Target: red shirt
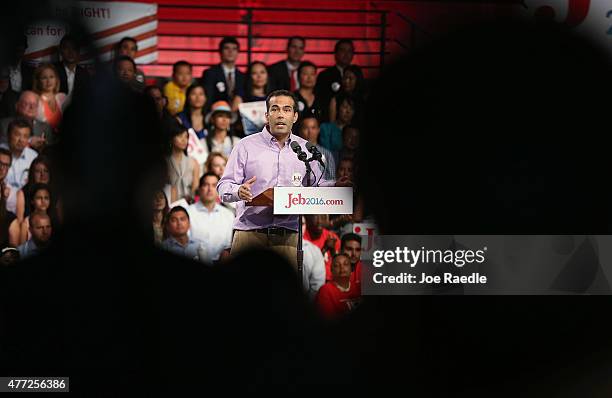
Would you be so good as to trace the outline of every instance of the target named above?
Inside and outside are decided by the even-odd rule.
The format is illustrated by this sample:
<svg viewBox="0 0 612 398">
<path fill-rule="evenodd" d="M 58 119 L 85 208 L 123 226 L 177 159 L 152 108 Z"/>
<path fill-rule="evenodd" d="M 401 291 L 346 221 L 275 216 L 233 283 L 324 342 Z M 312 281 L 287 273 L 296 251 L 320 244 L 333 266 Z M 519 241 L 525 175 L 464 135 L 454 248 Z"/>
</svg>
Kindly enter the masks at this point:
<svg viewBox="0 0 612 398">
<path fill-rule="evenodd" d="M 344 292 L 339 289 L 335 282 L 327 282 L 327 283 L 321 287 L 317 294 L 315 301 L 315 304 L 323 316 L 331 319 L 336 318 L 351 311 L 359 302 L 361 294 L 356 284 L 350 283 L 349 290 Z"/>
<path fill-rule="evenodd" d="M 322 250 L 325 245 L 326 240 L 330 237 L 332 237 L 336 239 L 335 245 L 334 249 L 337 254 L 340 250 L 341 243 L 340 239 L 337 234 L 325 228 L 323 228 L 322 234 L 318 239 L 314 240 L 310 235 L 307 229 L 304 231 L 303 238 L 309 241 L 318 247 Z M 329 252 L 330 251 L 325 251 L 327 252 L 323 253 L 324 257 L 326 272 L 326 281 L 332 281 L 331 266 L 332 257 Z"/>
<path fill-rule="evenodd" d="M 356 288 L 358 288 L 359 292 L 361 292 L 361 277 L 362 265 L 361 261 L 358 261 L 358 262 L 355 266 L 354 270 L 351 272 L 350 281 L 351 285 L 355 284 Z"/>
</svg>

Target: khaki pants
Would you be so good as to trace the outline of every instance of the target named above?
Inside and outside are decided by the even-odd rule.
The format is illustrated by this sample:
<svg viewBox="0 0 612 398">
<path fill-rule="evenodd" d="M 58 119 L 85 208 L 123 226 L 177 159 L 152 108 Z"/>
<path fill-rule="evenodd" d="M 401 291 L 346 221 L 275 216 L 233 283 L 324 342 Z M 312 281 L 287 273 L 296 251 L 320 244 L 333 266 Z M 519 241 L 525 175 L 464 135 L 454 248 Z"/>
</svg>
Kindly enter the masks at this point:
<svg viewBox="0 0 612 398">
<path fill-rule="evenodd" d="M 260 232 L 235 230 L 231 248 L 231 255 L 233 256 L 246 249 L 255 248 L 265 248 L 270 249 L 287 259 L 297 271 L 297 251 L 298 233 L 283 235 L 278 235 L 268 234 Z"/>
</svg>

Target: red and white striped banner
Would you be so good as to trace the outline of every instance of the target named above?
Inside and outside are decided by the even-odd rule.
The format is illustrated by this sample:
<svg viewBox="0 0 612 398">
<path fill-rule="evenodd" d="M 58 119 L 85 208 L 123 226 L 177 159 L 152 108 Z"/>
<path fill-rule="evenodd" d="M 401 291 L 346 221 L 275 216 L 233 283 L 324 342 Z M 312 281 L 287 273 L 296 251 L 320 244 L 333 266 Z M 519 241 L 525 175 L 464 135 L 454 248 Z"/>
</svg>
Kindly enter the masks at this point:
<svg viewBox="0 0 612 398">
<path fill-rule="evenodd" d="M 92 35 L 94 48 L 101 61 L 106 61 L 112 59 L 114 46 L 124 37 L 128 36 L 136 39 L 138 43 L 138 50 L 135 61 L 139 64 L 155 63 L 158 57 L 157 48 L 157 5 L 140 3 L 124 2 L 104 2 L 80 1 L 56 6 L 55 10 L 58 20 L 47 20 L 39 21 L 26 27 L 25 33 L 28 39 L 28 47 L 25 58 L 36 64 L 42 62 L 49 62 L 57 60 L 57 47 L 61 39 L 67 32 L 66 25 L 60 21 L 64 18 L 72 18 L 77 20 L 85 26 Z M 81 58 L 84 63 L 91 62 L 95 54 L 84 53 Z"/>
</svg>

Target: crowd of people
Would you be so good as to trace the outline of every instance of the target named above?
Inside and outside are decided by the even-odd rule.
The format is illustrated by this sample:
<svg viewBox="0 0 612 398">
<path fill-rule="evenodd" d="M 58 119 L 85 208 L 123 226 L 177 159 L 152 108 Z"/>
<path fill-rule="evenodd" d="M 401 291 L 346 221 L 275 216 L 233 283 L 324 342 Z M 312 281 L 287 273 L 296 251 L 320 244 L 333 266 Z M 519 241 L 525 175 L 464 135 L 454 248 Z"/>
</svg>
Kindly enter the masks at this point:
<svg viewBox="0 0 612 398">
<path fill-rule="evenodd" d="M 364 116 L 366 86 L 361 68 L 352 63 L 355 50 L 353 42 L 347 39 L 338 40 L 334 48 L 334 65 L 319 72 L 317 66 L 306 59 L 306 39 L 298 36 L 287 39 L 287 58 L 268 66 L 262 61 L 253 61 L 243 73 L 236 63 L 241 48 L 235 37 L 224 37 L 219 44 L 220 63 L 205 70 L 199 78 L 194 78 L 192 65 L 185 60 L 173 64 L 172 75 L 166 82 L 147 78 L 135 61 L 139 46 L 136 39 L 126 36 L 114 47 L 112 60 L 94 71 L 81 65 L 81 40 L 68 33 L 60 40 L 56 62 L 33 65 L 26 60 L 27 39 L 20 37 L 14 43 L 13 62 L 0 68 L 0 243 L 2 264 L 7 264 L 40 252 L 52 242 L 53 231 L 63 223 L 61 193 L 56 189 L 53 163 L 47 153 L 61 140 L 62 115 L 80 91 L 88 89 L 99 73 L 103 73 L 151 99 L 154 104 L 167 141 L 167 185 L 152 198 L 152 229 L 155 242 L 169 251 L 209 264 L 219 264 L 229 257 L 235 228 L 236 203 L 222 202 L 218 187 L 232 151 L 246 135 L 238 111 L 241 103 L 266 100 L 271 92 L 284 89 L 292 95 L 294 112 L 299 115 L 291 133 L 315 145 L 323 155 L 324 166 L 318 165 L 325 179 L 354 188 L 355 210 L 352 215 L 330 216 L 304 216 L 304 261 L 303 286 L 325 316 L 334 317 L 350 311 L 360 301 L 361 237 L 353 233 L 353 224 L 365 221 L 365 216 L 358 189 L 354 184 L 355 162 Z"/>
</svg>

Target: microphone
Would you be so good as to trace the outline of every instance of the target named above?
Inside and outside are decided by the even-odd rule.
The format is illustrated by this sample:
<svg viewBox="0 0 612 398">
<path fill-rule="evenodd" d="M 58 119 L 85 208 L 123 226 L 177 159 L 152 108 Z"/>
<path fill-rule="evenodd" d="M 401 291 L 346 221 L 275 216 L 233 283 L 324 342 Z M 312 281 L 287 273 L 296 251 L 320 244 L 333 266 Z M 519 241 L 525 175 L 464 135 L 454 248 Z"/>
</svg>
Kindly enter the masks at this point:
<svg viewBox="0 0 612 398">
<path fill-rule="evenodd" d="M 297 154 L 298 159 L 302 161 L 307 162 L 307 155 L 306 153 L 302 151 L 300 144 L 296 141 L 292 141 L 290 145 L 292 150 Z"/>
<path fill-rule="evenodd" d="M 322 154 L 315 145 L 307 141 L 305 145 L 307 149 L 313 155 L 311 159 L 316 160 L 322 165 L 320 166 L 326 167 L 322 159 Z"/>
</svg>

